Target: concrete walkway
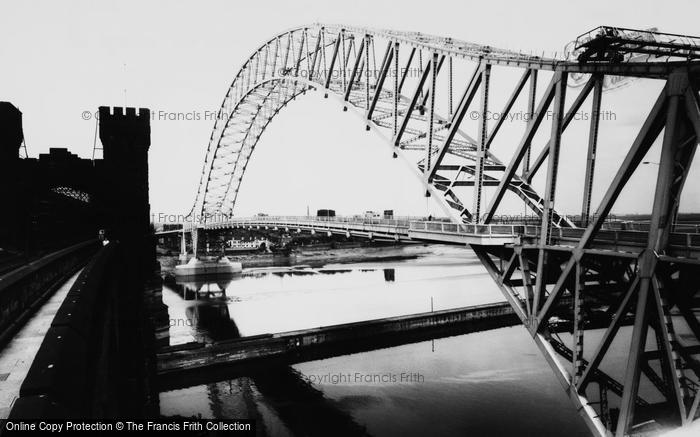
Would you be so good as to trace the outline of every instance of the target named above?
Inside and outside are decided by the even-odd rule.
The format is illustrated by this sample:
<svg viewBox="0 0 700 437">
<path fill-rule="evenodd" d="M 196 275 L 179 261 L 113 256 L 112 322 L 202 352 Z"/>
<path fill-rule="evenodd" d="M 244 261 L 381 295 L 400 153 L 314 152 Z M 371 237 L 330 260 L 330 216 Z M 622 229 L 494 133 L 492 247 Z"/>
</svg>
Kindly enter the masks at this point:
<svg viewBox="0 0 700 437">
<path fill-rule="evenodd" d="M 9 415 L 12 404 L 19 395 L 19 391 L 46 333 L 50 326 L 57 311 L 80 272 L 79 271 L 63 284 L 32 317 L 5 348 L 0 351 L 0 420 L 5 418 Z"/>
</svg>

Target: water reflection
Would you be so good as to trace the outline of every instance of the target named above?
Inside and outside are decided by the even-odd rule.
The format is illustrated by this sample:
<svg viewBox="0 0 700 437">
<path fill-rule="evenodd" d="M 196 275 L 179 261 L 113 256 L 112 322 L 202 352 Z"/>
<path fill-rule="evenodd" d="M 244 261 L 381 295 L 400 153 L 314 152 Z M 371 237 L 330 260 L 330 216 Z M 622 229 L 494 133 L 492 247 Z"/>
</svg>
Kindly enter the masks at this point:
<svg viewBox="0 0 700 437">
<path fill-rule="evenodd" d="M 208 302 L 199 305 L 188 307 L 186 311 L 187 318 L 191 326 L 196 327 L 194 335 L 197 342 L 207 343 L 240 337 L 240 333 L 234 321 L 231 317 L 226 303 L 216 302 Z"/>
<path fill-rule="evenodd" d="M 227 288 L 235 278 L 241 276 L 227 275 L 211 275 L 204 278 L 199 278 L 191 276 L 186 278 L 176 278 L 168 275 L 165 280 L 166 285 L 173 289 L 185 300 L 196 300 L 200 298 L 209 299 L 215 297 L 225 297 Z"/>
<path fill-rule="evenodd" d="M 337 402 L 328 399 L 290 366 L 280 366 L 245 377 L 205 385 L 207 404 L 205 410 L 201 404 L 197 413 L 216 418 L 234 417 L 255 419 L 258 424 L 258 435 L 264 436 L 297 435 L 325 437 L 329 435 L 344 436 L 367 436 L 365 428 L 356 423 L 354 419 L 337 406 Z M 240 338 L 240 333 L 229 311 L 226 289 L 235 278 L 209 278 L 197 280 L 168 280 L 168 286 L 173 287 L 179 297 L 191 305 L 184 308 L 188 323 L 192 328 L 195 341 L 206 343 L 227 339 Z M 314 274 L 338 274 L 339 270 L 312 271 L 304 270 L 283 272 L 269 272 L 265 274 L 281 277 Z"/>
<path fill-rule="evenodd" d="M 524 330 L 513 328 L 441 339 L 434 342 L 423 342 L 261 371 L 251 376 L 161 393 L 161 414 L 221 418 L 248 418 L 257 420 L 259 435 L 280 436 L 370 435 L 381 436 L 465 435 L 478 436 L 503 435 L 587 435 L 587 430 Z M 171 327 L 171 343 L 202 341 L 300 329 L 427 311 L 433 296 L 435 310 L 499 301 L 504 299 L 483 268 L 468 250 L 463 249 L 402 261 L 263 268 L 245 271 L 240 277 L 183 284 L 167 282 L 163 294 L 172 318 L 182 317 L 193 321 L 193 327 Z M 392 374 L 406 371 L 419 372 L 426 377 L 421 384 L 341 384 L 310 382 L 312 376 L 353 372 Z"/>
<path fill-rule="evenodd" d="M 286 366 L 267 371 L 263 374 L 254 375 L 251 379 L 268 404 L 273 408 L 292 434 L 296 436 L 324 437 L 329 436 L 362 436 L 369 435 L 364 427 L 358 424 L 353 417 L 344 410 L 339 402 L 328 398 L 304 378 L 302 374 L 290 367 Z"/>
<path fill-rule="evenodd" d="M 584 437 L 588 431 L 525 331 L 518 327 L 501 329 L 435 340 L 435 351 L 431 352 L 429 341 L 272 369 L 253 375 L 161 394 L 162 415 L 185 414 L 194 411 L 192 404 L 184 400 L 206 398 L 206 405 L 200 405 L 196 411 L 210 418 L 256 418 L 260 436 L 290 436 L 369 435 L 389 437 L 399 435 L 406 437 L 467 435 L 477 437 L 527 435 Z M 418 372 L 425 377 L 419 381 L 404 382 L 387 379 L 377 382 L 324 378 L 325 375 L 354 374 L 396 374 L 400 372 Z"/>
<path fill-rule="evenodd" d="M 333 325 L 408 314 L 502 301 L 502 296 L 488 274 L 479 264 L 474 264 L 469 252 L 462 249 L 465 253 L 441 263 L 436 262 L 436 257 L 426 257 L 401 261 L 339 264 L 316 266 L 306 264 L 289 267 L 270 267 L 246 269 L 242 275 L 232 277 L 177 281 L 173 278 L 166 280 L 163 295 L 171 319 L 187 319 L 186 308 L 214 301 L 227 306 L 230 317 L 234 320 L 241 336 L 248 336 Z M 201 337 L 198 326 L 174 326 L 170 328 L 171 344 L 193 341 Z"/>
<path fill-rule="evenodd" d="M 386 268 L 382 269 L 370 268 L 351 269 L 333 268 L 312 268 L 309 264 L 284 268 L 269 268 L 248 270 L 244 275 L 209 275 L 205 277 L 196 277 L 192 276 L 184 278 L 167 276 L 164 281 L 167 290 L 175 293 L 181 300 L 176 303 L 169 301 L 170 315 L 184 310 L 183 325 L 191 328 L 189 341 L 206 342 L 237 338 L 242 336 L 234 320 L 234 316 L 229 309 L 233 304 L 247 301 L 248 298 L 241 296 L 241 288 L 233 285 L 236 281 L 244 284 L 252 279 L 278 278 L 293 282 L 295 278 L 320 275 L 325 276 L 350 275 L 354 273 L 371 274 L 382 273 L 384 282 L 396 282 L 396 268 Z M 170 319 L 178 322 L 181 318 L 175 317 Z M 346 278 L 342 281 L 355 280 L 355 278 Z M 230 296 L 227 290 L 231 290 Z"/>
<path fill-rule="evenodd" d="M 229 305 L 226 290 L 237 277 L 230 275 L 199 277 L 176 278 L 168 275 L 164 281 L 164 288 L 169 292 L 177 295 L 181 304 L 175 316 L 169 304 L 171 345 L 173 343 L 173 334 L 176 339 L 184 337 L 191 341 L 206 343 L 240 337 L 240 332 L 229 311 Z"/>
</svg>

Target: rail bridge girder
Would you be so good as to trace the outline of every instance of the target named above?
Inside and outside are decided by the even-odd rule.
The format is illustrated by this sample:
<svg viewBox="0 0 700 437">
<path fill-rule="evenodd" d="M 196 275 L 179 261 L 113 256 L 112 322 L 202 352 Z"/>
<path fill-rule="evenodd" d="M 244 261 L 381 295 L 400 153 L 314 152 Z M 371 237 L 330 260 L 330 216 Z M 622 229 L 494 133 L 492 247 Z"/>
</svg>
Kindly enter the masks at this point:
<svg viewBox="0 0 700 437">
<path fill-rule="evenodd" d="M 651 420 L 658 426 L 668 427 L 683 426 L 699 418 L 700 368 L 699 362 L 700 324 L 697 319 L 700 259 L 671 254 L 672 230 L 683 187 L 700 138 L 700 118 L 697 77 L 681 69 L 671 74 L 618 172 L 600 204 L 594 218 L 576 243 L 565 245 L 552 239 L 552 234 L 542 231 L 537 239 L 508 246 L 507 250 L 484 246 L 472 246 L 535 340 L 589 426 L 601 435 L 624 436 L 649 431 L 642 422 Z M 617 198 L 653 143 L 663 130 L 662 148 L 647 241 L 636 253 L 596 249 L 593 241 Z M 604 361 L 612 343 L 621 338 L 628 339 L 627 362 L 617 395 L 608 397 L 612 379 L 603 374 Z M 598 301 L 600 307 L 607 307 L 608 326 L 599 342 L 585 341 L 587 321 L 591 318 L 589 298 Z M 574 329 L 568 342 L 551 334 L 551 325 L 563 316 L 571 321 Z M 573 299 L 574 305 L 568 313 L 553 315 L 552 308 L 565 296 Z M 623 334 L 620 329 L 624 318 L 633 318 L 632 331 Z M 660 399 L 653 403 L 643 400 L 647 395 Z M 648 343 L 656 343 L 656 348 L 648 350 Z"/>
</svg>

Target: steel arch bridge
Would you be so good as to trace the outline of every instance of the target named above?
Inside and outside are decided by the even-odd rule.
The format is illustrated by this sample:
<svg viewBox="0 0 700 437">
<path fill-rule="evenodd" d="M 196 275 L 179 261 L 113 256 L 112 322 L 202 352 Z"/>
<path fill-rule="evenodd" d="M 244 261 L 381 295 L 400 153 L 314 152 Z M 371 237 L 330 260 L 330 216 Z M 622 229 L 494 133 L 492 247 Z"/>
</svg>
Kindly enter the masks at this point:
<svg viewBox="0 0 700 437">
<path fill-rule="evenodd" d="M 265 42 L 246 60 L 229 87 L 219 110 L 209 141 L 196 198 L 190 214 L 202 218 L 217 214 L 229 215 L 233 212 L 243 176 L 257 143 L 274 116 L 291 101 L 310 90 L 320 90 L 341 100 L 345 110 L 349 108 L 361 116 L 368 130 L 374 130 L 392 147 L 394 155 L 413 165 L 428 194 L 433 195 L 455 221 L 490 222 L 507 190 L 515 193 L 539 216 L 546 215 L 555 226 L 573 226 L 571 222 L 553 209 L 553 193 L 543 197 L 532 186 L 532 180 L 548 157 L 550 141 L 559 141 L 559 135 L 553 135 L 538 156 L 531 162 L 531 145 L 550 107 L 557 116 L 555 129 L 563 132 L 592 90 L 595 94 L 592 113 L 599 112 L 603 75 L 610 74 L 643 77 L 663 77 L 682 62 L 649 63 L 639 62 L 582 64 L 578 62 L 529 55 L 416 32 L 402 32 L 346 26 L 317 24 L 289 30 Z M 511 162 L 501 161 L 491 150 L 506 118 L 501 118 L 489 128 L 487 117 L 480 117 L 477 132 L 472 135 L 461 128 L 470 106 L 485 114 L 494 109 L 489 105 L 492 67 L 518 68 L 523 72 L 515 84 L 498 85 L 514 88 L 500 114 L 507 114 L 528 85 L 528 113 L 531 118 Z M 568 111 L 564 113 L 566 74 L 592 74 Z M 541 98 L 536 95 L 539 71 L 554 72 Z M 471 69 L 468 82 L 455 84 L 457 68 Z M 587 184 L 582 215 L 587 217 L 590 207 L 590 188 Z M 496 191 L 487 206 L 483 193 L 483 187 L 495 187 Z M 466 195 L 472 199 L 470 206 L 463 200 Z M 597 132 L 590 137 L 593 144 L 597 139 Z M 591 123 L 597 129 L 598 117 Z M 479 105 L 475 101 L 480 90 Z"/>
<path fill-rule="evenodd" d="M 491 215 L 506 188 L 514 192 L 535 212 L 542 214 L 545 200 L 533 190 L 530 183 L 541 162 L 526 168 L 528 174 L 518 175 L 488 150 L 502 124 L 486 133 L 486 122 L 475 138 L 460 128 L 460 124 L 480 85 L 488 90 L 491 65 L 517 66 L 525 69 L 513 95 L 511 106 L 529 79 L 531 94 L 535 93 L 537 70 L 557 70 L 560 61 L 501 50 L 445 38 L 414 33 L 336 26 L 318 25 L 290 30 L 273 38 L 258 48 L 243 65 L 227 91 L 210 138 L 197 196 L 191 212 L 202 217 L 213 214 L 228 214 L 233 211 L 244 172 L 259 139 L 274 116 L 291 101 L 310 90 L 325 89 L 325 95 L 333 95 L 364 118 L 367 128 L 376 131 L 394 150 L 394 155 L 416 163 L 415 169 L 429 193 L 435 195 L 453 218 L 467 220 L 480 216 L 485 210 L 481 194 L 483 186 L 498 186 L 498 199 L 488 210 Z M 476 64 L 467 87 L 459 100 L 455 99 L 453 72 L 456 61 Z M 464 204 L 458 193 L 459 187 L 477 187 L 473 209 Z M 448 77 L 448 90 L 437 87 L 437 77 L 442 70 Z M 440 113 L 436 101 L 443 99 L 447 104 L 446 113 Z M 553 213 L 557 225 L 571 226 L 569 222 Z M 381 60 L 375 55 L 383 49 Z"/>
<path fill-rule="evenodd" d="M 245 171 L 261 135 L 281 109 L 307 91 L 321 90 L 358 115 L 367 130 L 373 130 L 385 140 L 394 156 L 408 162 L 428 194 L 438 201 L 455 222 L 492 223 L 506 193 L 513 193 L 541 219 L 534 238 L 523 238 L 519 243 L 494 246 L 471 245 L 527 328 L 594 435 L 630 435 L 640 431 L 640 422 L 659 413 L 642 398 L 648 386 L 655 387 L 674 426 L 691 423 L 700 411 L 700 324 L 694 315 L 700 260 L 673 251 L 673 222 L 700 136 L 700 38 L 608 27 L 599 28 L 576 39 L 576 53 L 563 59 L 529 55 L 422 33 L 316 24 L 285 31 L 261 45 L 245 62 L 227 90 L 210 138 L 196 198 L 190 214 L 194 224 L 210 225 L 212 216 L 231 216 Z M 591 202 L 604 83 L 611 76 L 660 80 L 664 85 L 613 180 L 593 214 Z M 663 142 L 649 230 L 641 249 L 626 250 L 595 243 L 612 206 L 662 131 Z M 592 102 L 580 219 L 576 223 L 554 210 L 562 135 L 586 101 Z M 505 117 L 490 122 L 484 115 L 493 110 L 490 94 L 495 87 L 511 91 L 499 113 L 508 114 L 518 102 L 526 104 L 528 117 L 513 152 L 501 160 L 491 149 L 503 135 Z M 625 318 L 634 320 L 624 384 L 603 372 L 601 363 Z M 552 310 L 564 295 L 573 298 L 573 336 L 568 346 L 550 332 Z M 584 346 L 584 335 L 590 318 L 590 300 L 608 303 L 609 326 L 599 344 Z M 567 106 L 567 83 L 573 76 L 584 79 Z M 546 171 L 543 194 L 533 187 L 533 179 L 543 167 Z M 681 341 L 676 331 L 679 323 L 692 332 L 690 344 Z M 649 327 L 656 334 L 657 350 L 647 350 L 645 344 Z M 516 71 L 515 79 L 496 81 L 495 70 Z M 469 131 L 467 115 L 472 108 L 481 114 Z M 538 135 L 545 135 L 544 147 L 537 148 Z M 485 197 L 485 186 L 495 191 Z M 608 391 L 619 397 L 608 401 Z M 670 314 L 673 307 L 682 315 Z"/>
</svg>

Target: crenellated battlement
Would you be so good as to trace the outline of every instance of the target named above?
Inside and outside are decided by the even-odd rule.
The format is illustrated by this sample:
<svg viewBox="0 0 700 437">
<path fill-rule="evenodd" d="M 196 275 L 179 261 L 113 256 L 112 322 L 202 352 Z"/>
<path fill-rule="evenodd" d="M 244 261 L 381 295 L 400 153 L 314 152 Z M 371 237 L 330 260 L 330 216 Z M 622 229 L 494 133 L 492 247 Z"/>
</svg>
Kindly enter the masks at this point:
<svg viewBox="0 0 700 437">
<path fill-rule="evenodd" d="M 148 108 L 120 107 L 107 107 L 103 106 L 99 108 L 100 119 L 104 115 L 105 117 L 116 118 L 130 118 L 143 119 L 148 120 L 150 117 L 150 111 Z"/>
<path fill-rule="evenodd" d="M 145 108 L 121 107 L 109 107 L 103 106 L 99 108 L 99 136 L 104 148 L 104 157 L 106 158 L 116 152 L 117 154 L 126 153 L 132 153 L 138 150 L 144 152 L 148 151 L 150 144 L 150 110 Z"/>
</svg>

